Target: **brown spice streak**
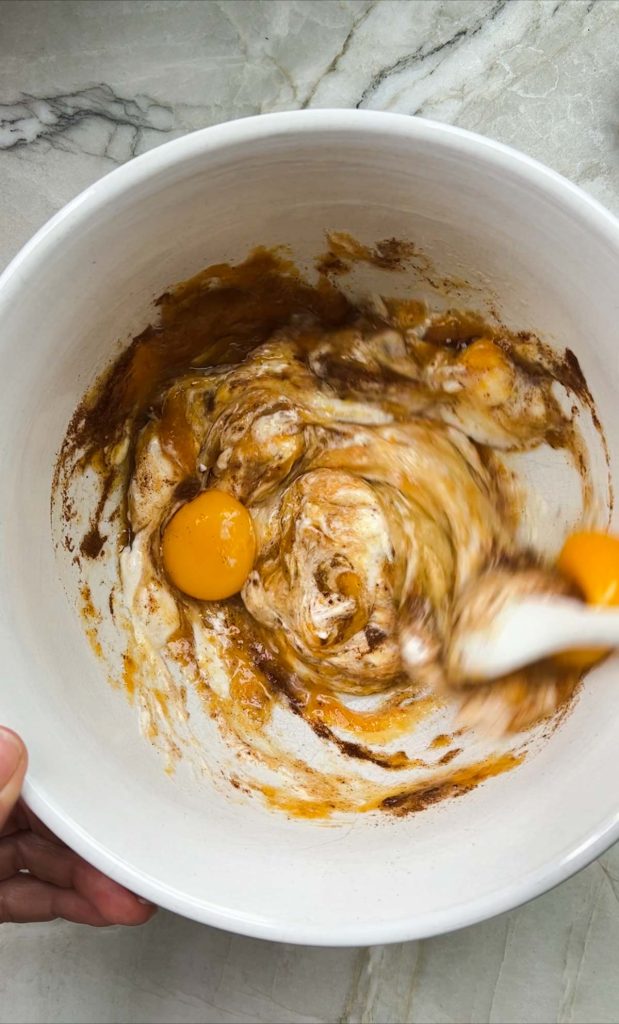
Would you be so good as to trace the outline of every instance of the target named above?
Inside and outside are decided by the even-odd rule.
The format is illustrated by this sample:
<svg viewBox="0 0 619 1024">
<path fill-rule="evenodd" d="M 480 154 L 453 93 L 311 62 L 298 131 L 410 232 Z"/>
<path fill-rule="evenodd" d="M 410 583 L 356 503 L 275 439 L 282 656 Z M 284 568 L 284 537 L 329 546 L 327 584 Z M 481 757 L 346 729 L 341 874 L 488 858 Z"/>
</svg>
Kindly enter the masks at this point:
<svg viewBox="0 0 619 1024">
<path fill-rule="evenodd" d="M 329 232 L 327 236 L 328 249 L 316 260 L 316 266 L 320 273 L 338 275 L 348 272 L 354 263 L 367 263 L 382 269 L 393 271 L 405 270 L 415 258 L 423 259 L 412 242 L 394 238 L 390 238 L 379 241 L 373 246 L 365 245 L 346 232 Z"/>
<path fill-rule="evenodd" d="M 423 784 L 386 797 L 380 804 L 381 809 L 400 817 L 423 810 L 432 805 L 449 798 L 460 797 L 491 777 L 512 769 L 521 763 L 524 755 L 506 754 L 501 756 L 491 757 L 482 762 L 455 771 L 439 781 L 433 780 L 431 785 Z"/>
<path fill-rule="evenodd" d="M 302 687 L 294 685 L 294 678 L 276 660 L 272 653 L 262 644 L 253 643 L 249 645 L 248 652 L 257 668 L 262 672 L 271 686 L 285 697 L 292 711 L 306 720 L 317 736 L 332 743 L 345 755 L 354 759 L 371 762 L 385 769 L 401 769 L 421 766 L 421 762 L 409 758 L 402 750 L 392 754 L 378 753 L 363 745 L 340 738 L 323 722 L 314 719 L 306 714 L 306 701 L 302 695 Z"/>
<path fill-rule="evenodd" d="M 90 528 L 81 541 L 80 548 L 81 553 L 86 557 L 93 559 L 98 557 L 105 543 L 106 538 L 100 533 L 99 526 L 96 524 Z"/>
<path fill-rule="evenodd" d="M 457 756 L 462 753 L 462 748 L 453 748 L 445 753 L 439 760 L 438 763 L 441 765 L 445 765 L 451 762 Z"/>
<path fill-rule="evenodd" d="M 378 754 L 363 745 L 341 739 L 328 727 L 322 723 L 310 720 L 309 723 L 315 734 L 335 744 L 342 753 L 351 758 L 368 761 L 386 769 L 399 769 L 416 767 L 404 752 L 400 751 L 393 754 Z"/>
</svg>

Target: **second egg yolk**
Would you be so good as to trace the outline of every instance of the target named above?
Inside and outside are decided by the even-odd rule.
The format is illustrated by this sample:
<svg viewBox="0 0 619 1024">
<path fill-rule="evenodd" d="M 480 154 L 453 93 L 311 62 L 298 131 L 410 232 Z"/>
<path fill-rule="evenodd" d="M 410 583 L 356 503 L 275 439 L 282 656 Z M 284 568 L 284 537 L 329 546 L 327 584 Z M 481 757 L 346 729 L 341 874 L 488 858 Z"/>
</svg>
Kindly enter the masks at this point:
<svg viewBox="0 0 619 1024">
<path fill-rule="evenodd" d="M 498 345 L 488 338 L 480 338 L 466 347 L 459 357 L 459 361 L 472 370 L 478 372 L 493 371 L 504 368 L 508 365 L 505 356 Z"/>
<path fill-rule="evenodd" d="M 619 606 L 619 538 L 602 533 L 582 531 L 569 535 L 558 558 L 557 566 L 564 576 L 571 580 L 579 589 L 587 603 L 602 606 Z M 602 658 L 607 651 L 590 649 L 567 651 L 560 655 L 556 656 L 558 660 L 573 667 L 585 668 Z"/>
<path fill-rule="evenodd" d="M 221 600 L 239 592 L 252 568 L 255 556 L 256 542 L 251 516 L 247 509 L 232 496 L 222 491 L 212 490 L 204 492 L 178 510 L 165 528 L 162 541 L 162 553 L 165 570 L 176 587 L 190 596 L 202 600 Z"/>
<path fill-rule="evenodd" d="M 577 585 L 588 603 L 599 605 L 619 605 L 619 538 L 598 532 L 580 532 L 570 535 L 566 540 L 558 560 L 558 569 Z"/>
</svg>

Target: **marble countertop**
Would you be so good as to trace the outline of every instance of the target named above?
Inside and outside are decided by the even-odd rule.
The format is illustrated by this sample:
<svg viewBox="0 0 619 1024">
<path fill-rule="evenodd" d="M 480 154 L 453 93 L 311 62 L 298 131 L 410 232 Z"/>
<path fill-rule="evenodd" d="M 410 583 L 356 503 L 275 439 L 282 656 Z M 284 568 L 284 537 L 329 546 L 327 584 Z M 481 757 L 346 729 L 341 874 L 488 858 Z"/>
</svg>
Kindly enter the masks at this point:
<svg viewBox="0 0 619 1024">
<path fill-rule="evenodd" d="M 133 0 L 0 0 L 0 267 L 4 266 L 33 232 L 68 200 L 115 166 L 152 147 L 191 130 L 239 116 L 289 108 L 339 106 L 394 110 L 450 122 L 511 144 L 551 165 L 619 214 L 619 179 L 616 54 L 619 4 L 614 0 Z M 619 850 L 618 846 L 579 875 L 533 903 L 488 922 L 451 935 L 418 942 L 365 949 L 313 949 L 272 944 L 225 934 L 162 912 L 144 929 L 95 931 L 63 923 L 0 927 L 0 1022 L 482 1022 L 619 1022 Z"/>
</svg>

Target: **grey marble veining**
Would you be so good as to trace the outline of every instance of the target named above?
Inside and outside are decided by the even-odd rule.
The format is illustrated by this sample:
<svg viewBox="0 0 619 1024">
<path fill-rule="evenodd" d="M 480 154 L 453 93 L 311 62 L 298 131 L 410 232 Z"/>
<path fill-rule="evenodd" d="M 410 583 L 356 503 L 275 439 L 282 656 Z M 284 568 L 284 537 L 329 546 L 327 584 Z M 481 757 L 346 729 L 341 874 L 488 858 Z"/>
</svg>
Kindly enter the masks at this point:
<svg viewBox="0 0 619 1024">
<path fill-rule="evenodd" d="M 619 213 L 617 38 L 619 34 L 619 4 L 613 0 L 144 0 L 3 0 L 0 9 L 0 268 L 44 221 L 74 195 L 118 164 L 185 132 L 237 116 L 298 107 L 354 106 L 400 111 L 454 123 L 514 145 L 556 168 Z M 427 941 L 357 950 L 310 949 L 274 945 L 217 932 L 162 912 L 145 929 L 94 931 L 65 924 L 0 927 L 0 1022 L 162 1021 L 299 1022 L 619 1022 L 619 846 L 573 879 L 529 905 L 478 926 Z"/>
<path fill-rule="evenodd" d="M 615 0 L 293 0 L 188 0 L 113 0 L 75 3 L 71 0 L 5 0 L 0 6 L 0 173 L 2 177 L 3 217 L 0 262 L 5 262 L 39 224 L 81 189 L 123 161 L 184 132 L 232 117 L 302 106 L 356 106 L 388 109 L 446 120 L 518 146 L 571 177 L 616 211 L 619 207 L 619 165 L 617 159 L 617 77 L 613 74 L 619 10 Z"/>
</svg>

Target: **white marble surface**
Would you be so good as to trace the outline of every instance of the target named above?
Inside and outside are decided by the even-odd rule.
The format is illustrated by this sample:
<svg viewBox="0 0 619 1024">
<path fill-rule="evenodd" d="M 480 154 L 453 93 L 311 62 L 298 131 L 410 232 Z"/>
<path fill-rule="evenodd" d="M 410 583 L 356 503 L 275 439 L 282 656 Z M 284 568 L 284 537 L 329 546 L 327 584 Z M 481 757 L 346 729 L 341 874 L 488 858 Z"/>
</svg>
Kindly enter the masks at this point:
<svg viewBox="0 0 619 1024">
<path fill-rule="evenodd" d="M 181 133 L 233 117 L 300 106 L 357 106 L 388 109 L 445 120 L 508 142 L 552 165 L 619 213 L 617 36 L 619 31 L 619 4 L 613 0 L 250 0 L 131 0 L 51 0 L 5 0 L 0 3 L 0 263 L 4 265 L 36 228 L 71 197 L 119 163 Z M 482 1022 L 619 1021 L 619 846 L 572 880 L 528 906 L 460 933 L 421 942 L 362 950 L 308 949 L 274 945 L 220 933 L 162 912 L 144 929 L 99 932 L 64 924 L 0 927 L 0 1022 L 184 1022 L 203 1021 Z"/>
</svg>

